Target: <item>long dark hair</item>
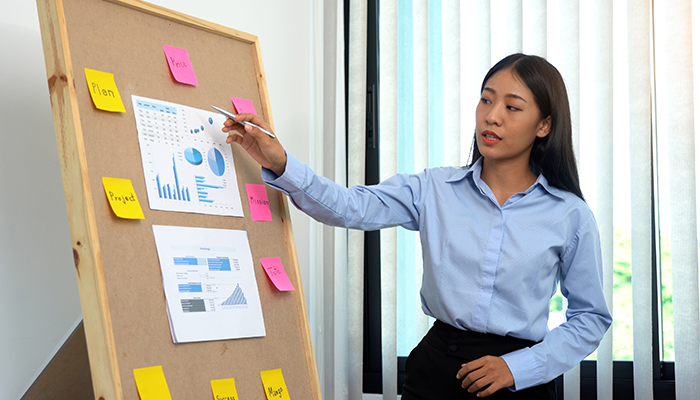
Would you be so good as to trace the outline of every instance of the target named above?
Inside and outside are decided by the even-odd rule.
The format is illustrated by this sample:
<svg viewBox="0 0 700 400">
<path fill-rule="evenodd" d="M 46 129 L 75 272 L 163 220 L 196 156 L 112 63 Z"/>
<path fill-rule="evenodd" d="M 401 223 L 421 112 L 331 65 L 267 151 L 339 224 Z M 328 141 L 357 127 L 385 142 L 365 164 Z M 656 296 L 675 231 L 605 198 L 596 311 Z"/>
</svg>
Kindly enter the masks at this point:
<svg viewBox="0 0 700 400">
<path fill-rule="evenodd" d="M 506 57 L 493 66 L 486 75 L 481 86 L 482 92 L 488 80 L 496 73 L 505 69 L 510 69 L 532 92 L 540 112 L 540 118 L 551 116 L 551 129 L 549 134 L 542 138 L 536 137 L 530 156 L 530 161 L 547 180 L 553 186 L 570 192 L 584 200 L 579 184 L 579 179 L 572 141 L 572 132 L 570 108 L 565 84 L 558 70 L 542 57 L 517 53 Z M 481 154 L 476 143 L 476 131 L 472 143 L 471 166 L 480 158 Z"/>
</svg>

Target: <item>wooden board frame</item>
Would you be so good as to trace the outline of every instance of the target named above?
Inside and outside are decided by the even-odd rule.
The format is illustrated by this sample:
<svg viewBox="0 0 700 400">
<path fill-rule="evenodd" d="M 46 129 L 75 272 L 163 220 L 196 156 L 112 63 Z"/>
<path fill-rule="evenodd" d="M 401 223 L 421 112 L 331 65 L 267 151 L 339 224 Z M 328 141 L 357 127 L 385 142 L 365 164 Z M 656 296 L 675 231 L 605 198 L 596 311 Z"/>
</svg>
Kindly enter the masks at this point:
<svg viewBox="0 0 700 400">
<path fill-rule="evenodd" d="M 291 396 L 299 398 L 320 399 L 321 395 L 296 252 L 286 198 L 278 191 L 268 190 L 274 220 L 263 229 L 274 229 L 274 233 L 260 232 L 260 236 L 280 235 L 276 248 L 257 251 L 255 237 L 251 241 L 254 259 L 266 252 L 276 251 L 280 253 L 296 290 L 286 297 L 274 292 L 256 264 L 256 274 L 268 334 L 265 338 L 188 344 L 173 344 L 169 332 L 164 333 L 160 316 L 158 335 L 142 337 L 124 322 L 122 279 L 124 274 L 114 255 L 127 250 L 154 258 L 154 248 L 145 235 L 153 224 L 216 227 L 238 225 L 252 234 L 262 225 L 251 224 L 248 206 L 244 201 L 245 223 L 234 217 L 220 217 L 149 210 L 143 177 L 136 176 L 126 164 L 109 169 L 103 159 L 112 157 L 115 164 L 134 151 L 134 141 L 129 138 L 126 153 L 104 151 L 120 141 L 103 143 L 112 133 L 95 134 L 112 123 L 129 125 L 130 93 L 183 104 L 183 99 L 207 97 L 207 86 L 203 84 L 196 88 L 179 86 L 173 81 L 157 81 L 167 89 L 140 94 L 139 87 L 149 88 L 148 83 L 133 86 L 128 79 L 136 80 L 137 75 L 128 73 L 128 66 L 118 63 L 98 65 L 92 55 L 95 50 L 109 50 L 109 43 L 96 45 L 89 34 L 80 31 L 96 23 L 90 20 L 93 7 L 102 15 L 124 15 L 155 25 L 162 29 L 186 30 L 190 36 L 206 37 L 207 41 L 240 44 L 250 47 L 254 77 L 246 81 L 258 112 L 274 129 L 258 37 L 137 0 L 37 0 L 48 82 L 82 309 L 85 335 L 95 398 L 102 400 L 138 398 L 131 368 L 162 364 L 174 399 L 212 398 L 203 379 L 235 378 L 241 399 L 265 399 L 257 368 L 282 368 Z M 122 170 L 131 179 L 146 215 L 146 222 L 134 223 L 118 219 L 108 211 L 99 175 Z M 89 99 L 83 68 L 110 71 L 112 65 L 127 72 L 114 76 L 128 112 L 118 115 L 96 110 Z M 210 370 L 205 361 L 196 363 L 198 382 L 187 382 L 187 373 L 177 370 L 178 365 L 187 365 L 189 360 L 179 358 L 186 354 L 178 346 L 186 346 L 216 360 Z M 243 151 L 234 147 L 234 157 L 240 188 L 244 178 L 250 183 L 259 183 L 259 166 L 257 182 L 249 172 L 256 167 Z M 146 303 L 150 314 L 140 319 L 166 314 L 162 297 L 162 282 L 152 280 L 149 287 L 158 293 Z M 258 354 L 263 360 L 226 361 L 225 354 L 228 348 L 243 355 Z M 142 233 L 139 241 L 121 243 L 115 232 L 129 232 L 129 228 Z M 161 349 L 158 357 L 136 357 L 129 353 L 142 352 L 151 346 Z M 220 93 L 212 93 L 209 104 L 224 104 Z M 161 52 L 162 63 L 153 69 L 168 69 Z M 204 101 L 200 100 L 189 106 L 204 108 Z M 286 356 L 279 351 L 286 348 L 293 354 Z M 280 326 L 290 327 L 290 332 L 280 332 Z M 246 382 L 257 374 L 257 383 Z M 276 350 L 274 354 L 265 351 L 268 347 Z M 197 72 L 198 60 L 192 59 Z M 139 27 L 126 24 L 129 29 Z M 89 66 L 85 60 L 94 60 Z M 135 126 L 131 134 L 136 137 Z"/>
</svg>

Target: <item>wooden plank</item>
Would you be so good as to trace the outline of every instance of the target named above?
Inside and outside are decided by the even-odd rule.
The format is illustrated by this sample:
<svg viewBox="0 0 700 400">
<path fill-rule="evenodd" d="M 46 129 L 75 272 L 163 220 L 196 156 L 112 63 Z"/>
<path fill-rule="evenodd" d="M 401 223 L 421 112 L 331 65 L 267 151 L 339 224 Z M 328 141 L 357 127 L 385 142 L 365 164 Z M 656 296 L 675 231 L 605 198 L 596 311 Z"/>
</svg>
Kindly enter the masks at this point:
<svg viewBox="0 0 700 400">
<path fill-rule="evenodd" d="M 106 0 L 114 3 L 133 8 L 139 11 L 151 14 L 160 18 L 164 18 L 179 23 L 187 24 L 204 31 L 229 37 L 234 37 L 246 43 L 251 43 L 258 42 L 258 37 L 235 29 L 220 25 L 163 7 L 149 3 L 137 0 Z"/>
<path fill-rule="evenodd" d="M 37 4 L 47 73 L 47 79 L 55 127 L 73 249 L 73 254 L 81 300 L 90 364 L 94 366 L 91 372 L 95 397 L 101 400 L 122 398 L 121 387 L 113 339 L 109 306 L 107 300 L 100 254 L 100 245 L 97 233 L 91 190 L 75 89 L 75 81 L 70 54 L 62 0 L 37 0 Z"/>
</svg>

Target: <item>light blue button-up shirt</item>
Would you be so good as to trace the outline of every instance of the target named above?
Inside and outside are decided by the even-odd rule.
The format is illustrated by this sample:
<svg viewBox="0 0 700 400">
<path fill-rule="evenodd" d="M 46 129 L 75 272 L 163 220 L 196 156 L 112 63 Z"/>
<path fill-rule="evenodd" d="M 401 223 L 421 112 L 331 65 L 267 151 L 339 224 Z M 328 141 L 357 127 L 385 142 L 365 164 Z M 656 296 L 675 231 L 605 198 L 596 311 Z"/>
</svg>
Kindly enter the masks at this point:
<svg viewBox="0 0 700 400">
<path fill-rule="evenodd" d="M 286 169 L 281 177 L 263 168 L 262 177 L 269 185 L 287 194 L 295 206 L 322 223 L 361 230 L 374 230 L 386 227 L 399 226 L 420 232 L 424 269 L 420 294 L 424 313 L 460 329 L 527 339 L 541 343 L 502 356 L 513 374 L 516 390 L 548 382 L 570 369 L 595 350 L 612 321 L 603 293 L 601 272 L 602 264 L 599 234 L 593 214 L 585 202 L 573 194 L 551 186 L 542 174 L 526 192 L 515 194 L 500 206 L 491 190 L 481 179 L 481 159 L 471 168 L 431 168 L 417 174 L 398 174 L 377 185 L 345 188 L 317 174 L 290 154 Z M 550 331 L 547 325 L 550 299 L 555 292 L 559 281 L 562 294 L 568 298 L 567 321 Z"/>
</svg>

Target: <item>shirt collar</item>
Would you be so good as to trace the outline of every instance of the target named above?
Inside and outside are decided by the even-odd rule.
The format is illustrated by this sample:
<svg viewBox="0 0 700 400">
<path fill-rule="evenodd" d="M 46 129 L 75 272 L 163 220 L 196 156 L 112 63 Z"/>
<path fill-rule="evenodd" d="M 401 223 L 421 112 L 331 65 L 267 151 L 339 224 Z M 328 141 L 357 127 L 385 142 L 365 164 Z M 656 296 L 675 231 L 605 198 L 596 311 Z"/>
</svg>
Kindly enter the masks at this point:
<svg viewBox="0 0 700 400">
<path fill-rule="evenodd" d="M 478 188 L 483 182 L 480 177 L 481 175 L 483 158 L 479 158 L 479 160 L 470 167 L 463 167 L 458 170 L 445 181 L 451 183 L 457 182 L 471 176 Z M 565 191 L 550 185 L 548 181 L 543 174 L 539 173 L 536 182 L 525 192 L 528 193 L 534 189 L 534 187 L 538 185 L 544 188 L 547 192 L 556 197 L 561 199 L 565 199 Z"/>
</svg>

